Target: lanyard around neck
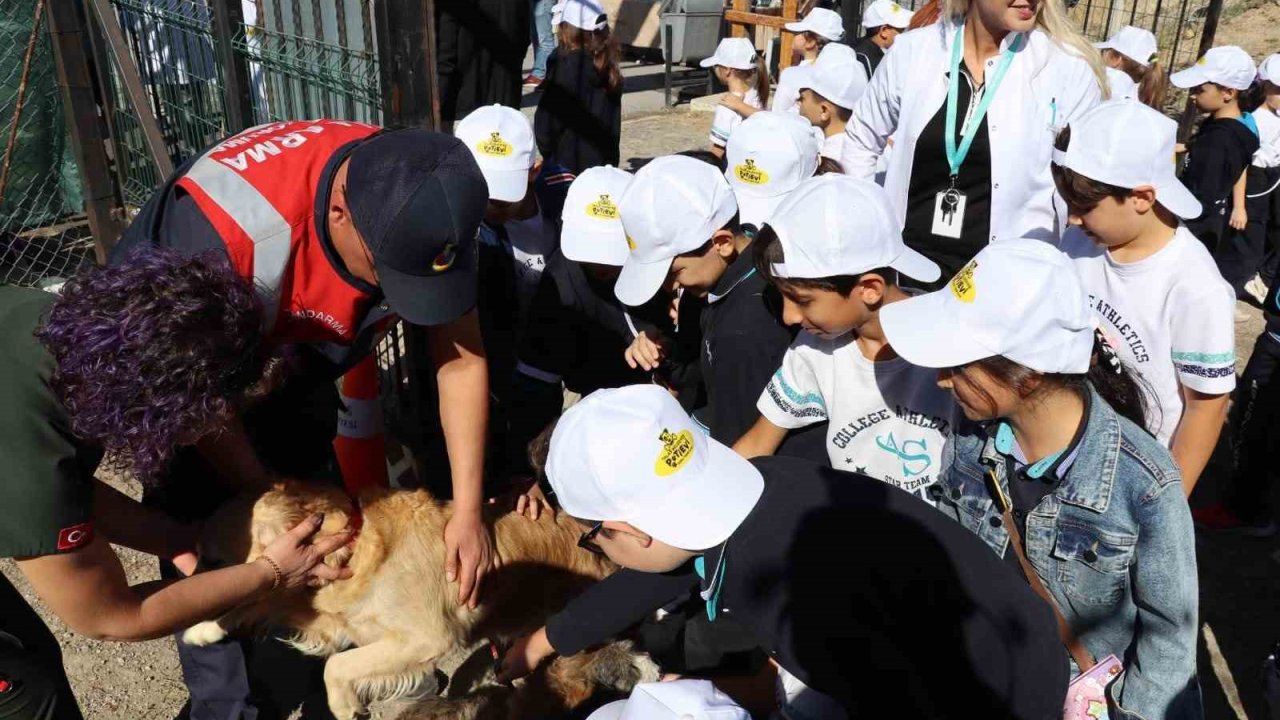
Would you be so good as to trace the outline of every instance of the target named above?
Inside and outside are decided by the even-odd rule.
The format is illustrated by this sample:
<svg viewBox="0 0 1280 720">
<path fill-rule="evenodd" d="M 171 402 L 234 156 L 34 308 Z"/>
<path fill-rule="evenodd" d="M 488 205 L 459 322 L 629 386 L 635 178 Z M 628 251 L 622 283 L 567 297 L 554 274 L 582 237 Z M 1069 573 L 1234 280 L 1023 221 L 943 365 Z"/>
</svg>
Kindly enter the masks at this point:
<svg viewBox="0 0 1280 720">
<path fill-rule="evenodd" d="M 957 148 L 956 141 L 956 122 L 957 118 L 960 66 L 963 54 L 964 36 L 964 24 L 957 29 L 953 46 L 948 89 L 945 144 L 947 157 L 953 182 L 970 149 L 975 135 L 993 99 L 1000 84 L 1024 38 L 1023 34 L 1018 34 L 1002 54 L 1000 62 L 993 76 L 986 79 L 986 88 L 972 119 L 967 122 L 964 135 Z"/>
</svg>

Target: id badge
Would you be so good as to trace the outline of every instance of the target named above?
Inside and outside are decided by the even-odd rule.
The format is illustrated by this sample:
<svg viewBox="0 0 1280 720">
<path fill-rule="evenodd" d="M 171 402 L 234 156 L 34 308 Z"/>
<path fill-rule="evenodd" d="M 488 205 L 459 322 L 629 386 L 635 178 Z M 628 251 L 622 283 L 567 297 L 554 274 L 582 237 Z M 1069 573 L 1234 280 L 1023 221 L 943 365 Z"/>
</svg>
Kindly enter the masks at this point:
<svg viewBox="0 0 1280 720">
<path fill-rule="evenodd" d="M 963 193 L 953 189 L 949 189 L 936 194 L 932 233 L 938 236 L 958 239 L 961 234 L 967 199 Z"/>
</svg>

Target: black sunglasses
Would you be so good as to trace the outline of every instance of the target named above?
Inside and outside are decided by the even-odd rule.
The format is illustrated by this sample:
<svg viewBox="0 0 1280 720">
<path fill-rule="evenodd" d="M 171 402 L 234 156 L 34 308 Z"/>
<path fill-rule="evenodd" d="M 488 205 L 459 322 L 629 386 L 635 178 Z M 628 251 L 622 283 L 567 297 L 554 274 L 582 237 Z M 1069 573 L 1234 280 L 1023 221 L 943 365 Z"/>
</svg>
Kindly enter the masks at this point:
<svg viewBox="0 0 1280 720">
<path fill-rule="evenodd" d="M 578 547 L 598 555 L 605 555 L 604 551 L 595 541 L 596 536 L 603 530 L 603 522 L 597 522 L 589 529 L 581 534 L 577 543 Z"/>
</svg>

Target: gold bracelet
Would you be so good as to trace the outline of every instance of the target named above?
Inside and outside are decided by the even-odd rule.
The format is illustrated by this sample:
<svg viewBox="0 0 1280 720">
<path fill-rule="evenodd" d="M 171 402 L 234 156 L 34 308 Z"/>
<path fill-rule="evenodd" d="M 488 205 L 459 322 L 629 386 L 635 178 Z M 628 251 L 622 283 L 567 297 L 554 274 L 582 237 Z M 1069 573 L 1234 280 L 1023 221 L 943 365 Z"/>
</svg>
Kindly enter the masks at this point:
<svg viewBox="0 0 1280 720">
<path fill-rule="evenodd" d="M 273 582 L 271 590 L 276 590 L 279 586 L 283 578 L 283 573 L 277 562 L 268 556 L 262 555 L 259 559 L 266 561 L 271 568 L 274 574 Z"/>
</svg>

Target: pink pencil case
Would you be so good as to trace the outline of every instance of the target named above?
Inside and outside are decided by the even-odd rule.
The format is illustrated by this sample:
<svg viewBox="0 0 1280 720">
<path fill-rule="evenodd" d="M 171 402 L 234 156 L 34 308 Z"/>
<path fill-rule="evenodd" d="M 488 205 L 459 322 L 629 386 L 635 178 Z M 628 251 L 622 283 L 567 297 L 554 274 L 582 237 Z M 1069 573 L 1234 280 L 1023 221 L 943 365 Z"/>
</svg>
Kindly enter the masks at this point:
<svg viewBox="0 0 1280 720">
<path fill-rule="evenodd" d="M 1123 670 L 1123 665 L 1114 655 L 1110 655 L 1095 664 L 1089 671 L 1082 674 L 1069 685 L 1063 716 L 1065 720 L 1109 720 L 1107 689 Z"/>
</svg>

